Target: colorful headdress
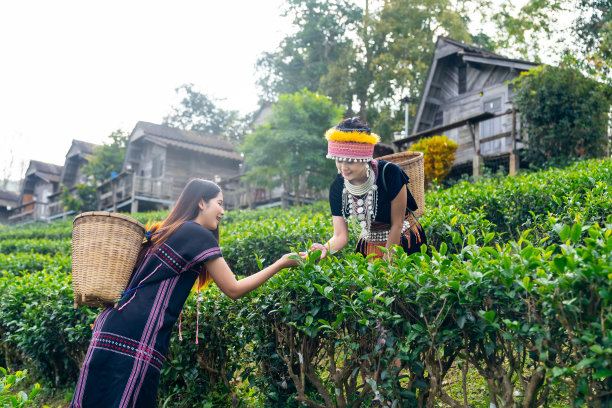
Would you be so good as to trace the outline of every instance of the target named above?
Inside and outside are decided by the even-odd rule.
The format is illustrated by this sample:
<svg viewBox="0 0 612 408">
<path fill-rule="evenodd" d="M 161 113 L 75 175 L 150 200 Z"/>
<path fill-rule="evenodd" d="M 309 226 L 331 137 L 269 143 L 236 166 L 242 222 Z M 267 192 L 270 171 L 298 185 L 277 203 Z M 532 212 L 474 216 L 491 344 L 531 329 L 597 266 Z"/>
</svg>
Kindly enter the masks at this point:
<svg viewBox="0 0 612 408">
<path fill-rule="evenodd" d="M 362 125 L 356 118 L 354 119 L 344 120 L 334 127 L 330 128 L 324 135 L 328 141 L 328 151 L 327 158 L 337 160 L 345 160 L 355 162 L 368 162 L 373 160 L 374 145 L 380 141 L 380 137 L 376 134 L 372 133 L 370 127 Z"/>
</svg>

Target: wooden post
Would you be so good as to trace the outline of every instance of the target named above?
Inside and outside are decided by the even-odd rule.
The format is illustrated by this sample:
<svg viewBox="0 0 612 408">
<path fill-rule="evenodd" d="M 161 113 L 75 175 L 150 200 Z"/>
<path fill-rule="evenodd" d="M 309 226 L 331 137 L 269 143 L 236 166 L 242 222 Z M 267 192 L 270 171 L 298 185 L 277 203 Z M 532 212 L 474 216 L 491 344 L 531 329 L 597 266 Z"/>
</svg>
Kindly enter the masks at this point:
<svg viewBox="0 0 612 408">
<path fill-rule="evenodd" d="M 474 146 L 473 165 L 473 175 L 474 179 L 478 178 L 481 174 L 481 166 L 483 162 L 482 156 L 480 154 L 479 126 L 478 121 L 476 124 L 469 123 L 468 126 L 469 130 L 470 130 L 473 141 Z"/>
<path fill-rule="evenodd" d="M 116 190 L 117 186 L 116 179 L 111 179 L 111 188 L 113 200 L 113 212 L 117 212 L 117 208 L 116 201 L 117 194 Z"/>
<path fill-rule="evenodd" d="M 512 111 L 512 117 L 511 140 L 511 147 L 509 159 L 509 175 L 513 176 L 517 174 L 519 170 L 519 158 L 516 151 L 516 110 L 513 106 Z"/>
<path fill-rule="evenodd" d="M 131 206 L 130 213 L 137 213 L 138 211 L 138 202 L 136 198 L 135 199 L 136 183 L 136 178 L 135 173 L 131 173 L 130 178 L 131 176 L 131 193 L 130 191 L 131 197 Z"/>
</svg>

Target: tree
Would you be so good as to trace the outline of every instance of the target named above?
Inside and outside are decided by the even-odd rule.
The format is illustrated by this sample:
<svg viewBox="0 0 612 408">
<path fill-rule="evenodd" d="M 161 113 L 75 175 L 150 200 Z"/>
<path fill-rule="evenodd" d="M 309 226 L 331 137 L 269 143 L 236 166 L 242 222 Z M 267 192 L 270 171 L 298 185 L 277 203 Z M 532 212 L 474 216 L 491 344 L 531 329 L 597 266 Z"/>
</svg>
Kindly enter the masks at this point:
<svg viewBox="0 0 612 408">
<path fill-rule="evenodd" d="M 243 179 L 248 183 L 262 187 L 271 188 L 282 185 L 285 191 L 295 196 L 296 204 L 300 205 L 306 191 L 316 194 L 328 186 L 334 174 L 334 166 L 332 161 L 325 158 L 327 145 L 324 135 L 325 131 L 341 119 L 343 109 L 332 102 L 328 97 L 304 89 L 300 92 L 280 95 L 278 103 L 272 106 L 273 112 L 269 123 L 257 127 L 253 133 L 247 135 L 241 149 L 245 154 L 247 170 Z"/>
<path fill-rule="evenodd" d="M 612 85 L 612 0 L 580 0 L 580 7 L 582 11 L 580 17 L 576 20 L 573 30 L 577 35 L 582 53 L 586 58 L 582 65 L 583 70 L 592 76 Z"/>
<path fill-rule="evenodd" d="M 381 8 L 370 16 L 366 13 L 360 37 L 366 56 L 361 74 L 363 84 L 357 87 L 359 91 L 357 98 L 360 104 L 360 113 L 366 109 L 368 120 L 385 141 L 389 141 L 394 131 L 401 130 L 404 125 L 403 104 L 399 103 L 402 97 L 407 96 L 416 99 L 423 88 L 434 50 L 436 37 L 443 35 L 461 41 L 469 42 L 471 37 L 467 29 L 467 17 L 463 14 L 461 5 L 468 1 L 452 2 L 448 0 L 390 0 L 384 2 Z M 416 110 L 417 104 L 412 104 L 412 110 Z M 385 127 L 390 131 L 382 131 Z"/>
<path fill-rule="evenodd" d="M 62 184 L 61 200 L 66 211 L 72 211 L 76 213 L 97 210 L 98 207 L 97 190 L 95 186 L 83 184 L 77 184 L 73 194 L 66 186 Z"/>
<path fill-rule="evenodd" d="M 336 103 L 344 105 L 348 116 L 355 112 L 364 120 L 369 121 L 384 140 L 388 140 L 393 132 L 386 129 L 400 130 L 403 126 L 403 114 L 397 114 L 402 107 L 398 100 L 403 96 L 416 96 L 421 89 L 434 47 L 434 40 L 437 35 L 446 35 L 469 42 L 470 37 L 466 28 L 466 19 L 452 7 L 455 3 L 448 0 L 392 0 L 376 3 L 377 7 L 370 10 L 370 0 L 366 1 L 364 11 L 351 1 L 337 0 L 326 2 L 315 0 L 287 0 L 288 8 L 287 15 L 293 15 L 296 32 L 285 37 L 277 52 L 264 54 L 257 64 L 261 77 L 259 84 L 266 99 L 270 100 L 280 93 L 292 93 L 304 88 L 326 94 Z"/>
<path fill-rule="evenodd" d="M 277 51 L 263 53 L 257 63 L 257 69 L 260 77 L 258 81 L 263 99 L 267 101 L 275 101 L 279 95 L 297 92 L 304 88 L 314 91 L 321 90 L 321 83 L 326 82 L 325 90 L 330 98 L 336 103 L 350 104 L 351 95 L 347 95 L 345 86 L 335 86 L 342 84 L 342 77 L 345 80 L 354 58 L 348 33 L 354 31 L 356 22 L 361 18 L 359 8 L 349 0 L 334 0 L 330 1 L 314 0 L 287 0 L 284 16 L 291 16 L 297 31 L 283 38 Z"/>
<path fill-rule="evenodd" d="M 66 186 L 62 184 L 62 192 L 60 197 L 65 210 L 77 212 L 88 211 L 97 209 L 98 205 L 98 200 L 96 187 L 101 183 L 109 179 L 113 173 L 117 173 L 121 172 L 123 165 L 127 143 L 129 136 L 121 130 L 116 130 L 108 136 L 111 142 L 93 148 L 93 153 L 81 171 L 88 176 L 88 182 L 85 184 L 77 184 L 74 191 L 70 191 Z"/>
<path fill-rule="evenodd" d="M 585 76 L 575 69 L 566 69 L 542 65 L 529 71 L 527 75 L 522 75 L 514 82 L 518 90 L 514 100 L 519 111 L 527 133 L 526 148 L 521 152 L 533 166 L 542 167 L 550 164 L 559 165 L 565 164 L 571 159 L 600 157 L 609 154 L 607 135 L 608 114 L 612 100 L 612 94 L 609 87 Z"/>
<path fill-rule="evenodd" d="M 249 117 L 241 118 L 237 110 L 225 110 L 217 106 L 218 101 L 196 90 L 194 84 L 185 84 L 176 89 L 176 93 L 182 96 L 179 106 L 173 107 L 173 112 L 164 118 L 163 123 L 170 126 L 186 130 L 191 130 L 213 135 L 225 136 L 232 141 L 240 140 L 240 139 L 248 127 Z"/>
<path fill-rule="evenodd" d="M 82 172 L 93 178 L 92 184 L 96 185 L 110 178 L 113 172 L 119 173 L 122 169 L 124 160 L 127 143 L 129 136 L 127 133 L 121 130 L 116 130 L 108 136 L 112 142 L 108 144 L 104 142 L 102 146 L 94 147 L 93 153 L 89 160 L 82 168 Z"/>
</svg>

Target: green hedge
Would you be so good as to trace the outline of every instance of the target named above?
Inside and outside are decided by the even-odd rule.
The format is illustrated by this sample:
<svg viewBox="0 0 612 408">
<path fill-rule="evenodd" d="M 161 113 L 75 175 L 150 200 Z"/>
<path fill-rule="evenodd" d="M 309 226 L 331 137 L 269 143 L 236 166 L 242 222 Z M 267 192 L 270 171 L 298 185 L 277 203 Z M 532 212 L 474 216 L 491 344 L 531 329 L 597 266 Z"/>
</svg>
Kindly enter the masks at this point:
<svg viewBox="0 0 612 408">
<path fill-rule="evenodd" d="M 553 169 L 511 177 L 485 179 L 477 183 L 464 182 L 447 189 L 427 193 L 427 212 L 424 218 L 426 224 L 431 208 L 453 205 L 454 211 L 462 213 L 482 212 L 485 219 L 494 224 L 496 232 L 506 233 L 509 238 L 518 239 L 523 231 L 542 224 L 541 219 L 553 214 L 561 223 L 572 223 L 576 218 L 585 223 L 603 223 L 612 212 L 612 201 L 610 200 L 612 180 L 612 162 L 607 159 L 577 162 L 565 169 Z M 541 236 L 545 235 L 550 231 L 545 231 Z"/>
<path fill-rule="evenodd" d="M 301 401 L 324 406 L 369 406 L 374 398 L 395 401 L 398 406 L 414 406 L 463 400 L 449 389 L 449 373 L 464 372 L 480 378 L 487 389 L 478 402 L 496 400 L 497 405 L 552 406 L 576 405 L 603 406 L 610 403 L 606 390 L 612 389 L 612 227 L 609 161 L 589 161 L 569 168 L 525 175 L 509 180 L 487 180 L 473 186 L 463 184 L 428 195 L 428 210 L 422 220 L 432 248 L 421 254 L 397 256 L 393 264 L 368 262 L 348 249 L 334 258 L 315 263 L 316 254 L 302 266 L 279 274 L 258 290 L 235 302 L 222 295 L 214 284 L 200 295 L 200 316 L 196 319 L 196 296 L 190 296 L 182 313 L 182 342 L 176 326 L 160 387 L 160 404 L 171 407 L 203 406 L 298 407 Z M 65 273 L 70 241 L 26 238 L 1 239 L 0 316 L 1 367 L 30 368 L 52 385 L 74 382 L 91 334 L 90 326 L 98 311 L 86 308 L 73 309 L 69 274 Z M 325 202 L 315 206 L 285 211 L 268 209 L 249 212 L 229 212 L 221 228 L 224 256 L 237 272 L 250 273 L 257 269 L 257 256 L 267 265 L 290 248 L 331 237 L 331 222 Z M 142 221 L 165 216 L 161 213 L 138 214 Z M 195 321 L 200 321 L 199 344 L 195 344 Z"/>
<path fill-rule="evenodd" d="M 71 238 L 69 239 L 54 240 L 45 238 L 38 239 L 32 238 L 28 238 L 26 239 L 8 239 L 0 240 L 0 254 L 31 253 L 42 255 L 71 254 Z"/>
<path fill-rule="evenodd" d="M 0 241 L 8 239 L 38 239 L 45 238 L 55 240 L 67 239 L 71 238 L 73 217 L 67 220 L 55 221 L 50 223 L 42 222 L 31 223 L 20 226 L 4 226 L 0 225 Z"/>
<path fill-rule="evenodd" d="M 6 271 L 14 275 L 21 275 L 25 273 L 37 272 L 46 269 L 52 269 L 58 271 L 62 271 L 69 274 L 71 273 L 71 257 L 70 253 L 66 254 L 60 252 L 53 255 L 30 252 L 31 253 L 13 253 L 8 255 L 4 254 L 0 254 L 0 271 Z"/>
</svg>

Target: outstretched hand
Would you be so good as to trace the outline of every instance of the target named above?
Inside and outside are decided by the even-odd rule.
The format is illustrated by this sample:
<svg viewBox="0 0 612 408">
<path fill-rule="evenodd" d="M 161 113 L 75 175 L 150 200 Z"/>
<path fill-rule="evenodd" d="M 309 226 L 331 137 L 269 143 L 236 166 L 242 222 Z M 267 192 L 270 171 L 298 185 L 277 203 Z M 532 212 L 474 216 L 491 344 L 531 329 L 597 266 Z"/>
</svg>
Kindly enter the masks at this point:
<svg viewBox="0 0 612 408">
<path fill-rule="evenodd" d="M 296 252 L 292 253 L 288 253 L 282 256 L 279 260 L 283 266 L 283 268 L 293 267 L 298 265 L 300 262 L 300 260 L 305 260 L 308 253 L 304 252 L 294 253 Z M 302 258 L 300 259 L 296 259 L 296 257 Z"/>
<path fill-rule="evenodd" d="M 313 243 L 311 246 L 310 251 L 313 252 L 317 250 L 321 250 L 321 254 L 318 260 L 321 260 L 327 256 L 328 251 L 326 246 L 319 243 Z"/>
</svg>

